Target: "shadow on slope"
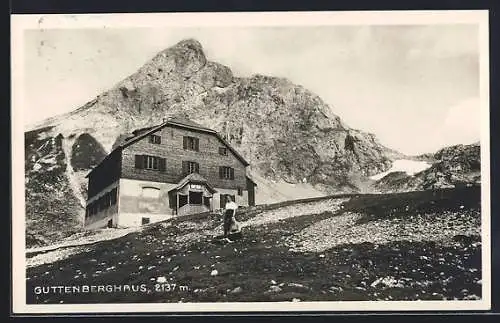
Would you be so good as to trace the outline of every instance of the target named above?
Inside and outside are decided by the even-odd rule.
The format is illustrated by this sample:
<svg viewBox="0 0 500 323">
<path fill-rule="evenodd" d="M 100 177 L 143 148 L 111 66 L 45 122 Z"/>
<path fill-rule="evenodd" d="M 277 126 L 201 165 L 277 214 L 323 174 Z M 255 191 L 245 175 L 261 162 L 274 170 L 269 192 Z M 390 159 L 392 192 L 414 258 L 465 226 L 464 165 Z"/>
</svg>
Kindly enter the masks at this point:
<svg viewBox="0 0 500 323">
<path fill-rule="evenodd" d="M 447 211 L 458 211 L 464 209 L 480 209 L 481 195 L 481 186 L 474 186 L 472 187 L 466 187 L 398 193 L 384 194 L 373 194 L 361 195 L 352 199 L 344 204 L 344 210 L 354 212 L 362 213 L 363 217 L 358 221 L 361 223 L 384 218 L 389 218 L 422 213 L 437 213 Z"/>
<path fill-rule="evenodd" d="M 432 241 L 393 241 L 384 244 L 364 243 L 346 243 L 321 252 L 295 252 L 287 247 L 286 239 L 318 222 L 350 212 L 338 211 L 299 216 L 244 229 L 243 239 L 227 245 L 211 244 L 208 238 L 200 235 L 187 236 L 200 230 L 217 227 L 217 221 L 209 222 L 202 214 L 182 220 L 152 225 L 141 232 L 133 233 L 119 239 L 99 243 L 81 253 L 64 260 L 28 269 L 27 303 L 186 302 L 268 301 L 375 300 L 407 300 L 478 299 L 481 295 L 481 245 L 479 236 L 464 236 L 457 234 L 451 242 L 445 245 Z M 458 205 L 458 212 L 476 208 L 478 202 L 472 188 L 467 191 L 453 191 L 426 192 L 419 195 L 399 195 L 379 196 L 379 206 L 373 196 L 360 196 L 344 204 L 349 210 L 377 210 L 378 217 L 383 217 L 382 211 L 398 207 L 401 218 L 432 205 L 434 210 L 444 210 Z M 130 292 L 117 291 L 88 293 L 76 292 L 65 293 L 53 292 L 35 295 L 34 286 L 63 285 L 73 286 L 90 285 L 144 285 L 144 291 Z M 466 196 L 471 201 L 460 208 Z M 405 209 L 410 200 L 412 208 Z"/>
</svg>

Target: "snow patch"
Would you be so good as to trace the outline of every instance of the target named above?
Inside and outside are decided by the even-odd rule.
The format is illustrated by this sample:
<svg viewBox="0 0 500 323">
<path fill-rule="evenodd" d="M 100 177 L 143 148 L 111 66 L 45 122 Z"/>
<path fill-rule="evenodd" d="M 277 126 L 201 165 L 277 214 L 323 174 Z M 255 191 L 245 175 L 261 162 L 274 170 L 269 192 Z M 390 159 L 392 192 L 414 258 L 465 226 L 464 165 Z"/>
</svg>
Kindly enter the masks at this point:
<svg viewBox="0 0 500 323">
<path fill-rule="evenodd" d="M 48 155 L 48 156 L 43 157 L 36 162 L 38 163 L 42 163 L 44 164 L 53 165 L 57 164 L 56 157 L 52 155 Z"/>
<path fill-rule="evenodd" d="M 66 166 L 67 164 L 66 171 L 66 175 L 70 186 L 75 196 L 79 201 L 80 204 L 84 209 L 86 204 L 86 200 L 83 196 L 80 190 L 80 185 L 71 166 L 72 146 L 74 142 L 74 138 L 73 140 L 67 138 L 67 139 L 63 140 L 63 150 L 65 154 Z"/>
<path fill-rule="evenodd" d="M 251 173 L 251 176 L 257 185 L 255 192 L 256 196 L 256 200 L 258 200 L 260 204 L 266 204 L 280 202 L 290 200 L 325 196 L 325 193 L 317 189 L 311 184 L 303 181 L 295 184 L 267 179 L 255 173 Z"/>
<path fill-rule="evenodd" d="M 394 161 L 392 167 L 387 171 L 371 176 L 370 179 L 375 180 L 379 180 L 384 177 L 390 173 L 395 172 L 405 172 L 409 175 L 413 175 L 424 170 L 429 168 L 432 165 L 424 161 L 418 161 L 402 159 Z"/>
</svg>

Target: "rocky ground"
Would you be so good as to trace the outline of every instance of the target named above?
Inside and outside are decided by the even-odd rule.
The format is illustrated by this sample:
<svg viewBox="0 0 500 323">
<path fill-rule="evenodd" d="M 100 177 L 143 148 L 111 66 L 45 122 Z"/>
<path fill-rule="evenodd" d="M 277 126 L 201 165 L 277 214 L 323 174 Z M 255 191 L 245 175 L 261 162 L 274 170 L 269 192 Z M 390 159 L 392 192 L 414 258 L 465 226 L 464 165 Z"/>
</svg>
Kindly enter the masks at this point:
<svg viewBox="0 0 500 323">
<path fill-rule="evenodd" d="M 468 145 L 456 145 L 444 148 L 433 154 L 428 154 L 414 158 L 423 160 L 432 165 L 414 174 L 407 174 L 403 172 L 391 172 L 384 177 L 376 181 L 373 186 L 374 191 L 387 193 L 394 192 L 412 191 L 475 185 L 480 185 L 481 181 L 481 167 L 480 154 L 481 150 L 479 142 Z"/>
<path fill-rule="evenodd" d="M 27 257 L 26 262 L 26 267 L 33 267 L 63 259 L 80 252 L 84 252 L 85 248 L 94 243 L 119 238 L 129 233 L 141 230 L 143 228 L 123 228 L 117 229 L 113 228 L 107 229 L 108 228 L 99 230 L 78 232 L 66 238 L 55 244 L 52 244 L 40 247 L 34 247 L 26 249 L 26 253 Z"/>
<path fill-rule="evenodd" d="M 241 213 L 239 219 L 244 225 L 242 239 L 224 245 L 212 243 L 211 236 L 219 233 L 221 221 L 207 214 L 197 215 L 149 226 L 140 231 L 130 233 L 120 238 L 95 243 L 64 259 L 27 268 L 27 303 L 175 302 L 377 300 L 408 300 L 479 299 L 481 295 L 481 278 L 480 197 L 479 187 L 468 188 L 381 195 L 362 195 L 350 198 L 338 198 L 267 209 L 263 207 L 250 208 Z M 91 292 L 53 291 L 36 295 L 37 287 L 103 285 L 102 290 Z M 137 291 L 108 291 L 115 286 L 137 286 Z"/>
</svg>

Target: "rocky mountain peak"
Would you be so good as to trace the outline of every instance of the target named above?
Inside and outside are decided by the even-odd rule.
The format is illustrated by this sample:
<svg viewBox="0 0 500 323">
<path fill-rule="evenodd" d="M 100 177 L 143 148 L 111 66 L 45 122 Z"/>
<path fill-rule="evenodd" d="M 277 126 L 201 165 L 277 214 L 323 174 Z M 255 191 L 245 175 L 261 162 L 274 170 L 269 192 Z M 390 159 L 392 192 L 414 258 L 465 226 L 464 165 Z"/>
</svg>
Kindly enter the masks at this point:
<svg viewBox="0 0 500 323">
<path fill-rule="evenodd" d="M 173 46 L 166 49 L 160 52 L 151 60 L 142 67 L 139 71 L 149 73 L 156 72 L 160 74 L 178 73 L 184 77 L 189 78 L 207 64 L 207 60 L 202 45 L 196 39 L 187 39 L 179 42 Z"/>
</svg>

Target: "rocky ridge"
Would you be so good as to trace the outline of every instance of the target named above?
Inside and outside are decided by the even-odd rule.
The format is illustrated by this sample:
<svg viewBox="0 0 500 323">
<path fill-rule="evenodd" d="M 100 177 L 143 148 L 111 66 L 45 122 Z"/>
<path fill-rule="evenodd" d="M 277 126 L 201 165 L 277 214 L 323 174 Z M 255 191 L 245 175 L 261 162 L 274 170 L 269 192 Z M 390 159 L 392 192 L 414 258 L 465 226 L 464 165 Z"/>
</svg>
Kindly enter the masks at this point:
<svg viewBox="0 0 500 323">
<path fill-rule="evenodd" d="M 390 173 L 375 183 L 374 187 L 377 191 L 386 192 L 396 192 L 456 187 L 461 186 L 479 185 L 481 181 L 480 143 L 475 143 L 468 145 L 456 145 L 444 148 L 433 154 L 427 154 L 420 159 L 433 162 L 431 167 L 411 176 L 403 172 L 394 172 Z"/>
</svg>

